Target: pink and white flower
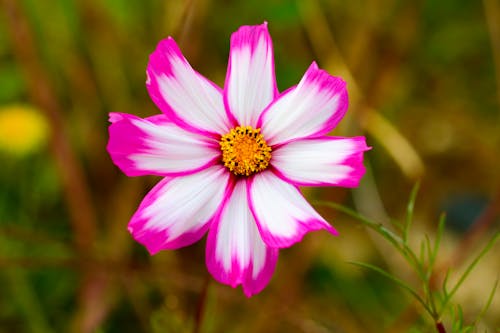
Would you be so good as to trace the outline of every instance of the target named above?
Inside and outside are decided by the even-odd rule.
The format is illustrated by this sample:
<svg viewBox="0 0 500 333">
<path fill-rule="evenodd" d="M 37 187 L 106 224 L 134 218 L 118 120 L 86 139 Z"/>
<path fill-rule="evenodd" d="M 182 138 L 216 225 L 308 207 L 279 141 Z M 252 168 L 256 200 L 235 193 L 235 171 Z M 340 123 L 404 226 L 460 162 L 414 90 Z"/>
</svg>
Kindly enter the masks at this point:
<svg viewBox="0 0 500 333">
<path fill-rule="evenodd" d="M 232 35 L 227 74 L 223 90 L 193 69 L 172 38 L 163 39 L 151 55 L 147 70 L 147 90 L 162 114 L 143 119 L 130 114 L 112 113 L 110 119 L 108 151 L 114 163 L 128 176 L 159 175 L 165 177 L 146 196 L 131 219 L 128 229 L 136 240 L 144 245 L 152 255 L 163 249 L 176 249 L 197 242 L 208 231 L 206 258 L 208 269 L 216 280 L 234 287 L 241 284 L 247 297 L 259 292 L 268 284 L 275 267 L 279 250 L 300 241 L 308 231 L 323 229 L 335 235 L 335 229 L 319 215 L 300 193 L 298 186 L 357 186 L 364 173 L 363 152 L 368 150 L 364 137 L 349 138 L 326 136 L 344 116 L 348 106 L 346 84 L 342 79 L 330 75 L 313 62 L 297 85 L 279 94 L 275 79 L 272 41 L 266 23 L 256 26 L 243 26 Z"/>
</svg>

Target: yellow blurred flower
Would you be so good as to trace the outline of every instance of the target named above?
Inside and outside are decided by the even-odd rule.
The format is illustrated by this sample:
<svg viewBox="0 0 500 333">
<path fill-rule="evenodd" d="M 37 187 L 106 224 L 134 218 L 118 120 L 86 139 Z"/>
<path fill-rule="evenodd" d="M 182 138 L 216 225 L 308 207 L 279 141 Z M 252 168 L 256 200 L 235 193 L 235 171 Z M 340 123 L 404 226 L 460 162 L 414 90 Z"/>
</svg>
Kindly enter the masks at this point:
<svg viewBox="0 0 500 333">
<path fill-rule="evenodd" d="M 0 151 L 20 157 L 28 155 L 38 150 L 46 144 L 49 133 L 49 126 L 47 120 L 41 112 L 31 106 L 23 105 L 9 105 L 0 107 Z"/>
</svg>

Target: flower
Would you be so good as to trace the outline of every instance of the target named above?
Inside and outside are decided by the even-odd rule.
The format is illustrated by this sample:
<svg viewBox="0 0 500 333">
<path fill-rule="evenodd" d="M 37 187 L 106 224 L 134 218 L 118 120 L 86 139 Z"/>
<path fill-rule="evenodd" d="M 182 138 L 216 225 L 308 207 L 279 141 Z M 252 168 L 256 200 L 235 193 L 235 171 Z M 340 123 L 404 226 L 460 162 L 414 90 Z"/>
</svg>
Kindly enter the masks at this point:
<svg viewBox="0 0 500 333">
<path fill-rule="evenodd" d="M 20 158 L 27 156 L 40 150 L 47 143 L 50 134 L 48 121 L 44 116 L 40 110 L 28 105 L 21 105 L 13 104 L 0 107 L 0 152 L 4 152 L 11 156 Z"/>
<path fill-rule="evenodd" d="M 288 247 L 297 242 L 309 231 L 323 229 L 333 234 L 338 233 L 313 208 L 300 193 L 298 186 L 357 186 L 365 171 L 362 163 L 364 151 L 368 149 L 364 137 L 349 138 L 325 136 L 337 125 L 347 110 L 348 100 L 345 82 L 320 69 L 313 61 L 298 85 L 279 94 L 276 84 L 272 42 L 266 24 L 255 26 L 241 26 L 231 37 L 229 61 L 224 90 L 192 69 L 172 37 L 161 41 L 151 55 L 147 70 L 147 88 L 152 99 L 163 113 L 143 119 L 130 114 L 110 113 L 108 150 L 114 163 L 128 176 L 159 175 L 164 177 L 146 196 L 131 219 L 128 228 L 134 238 L 153 254 L 165 249 L 176 249 L 197 242 L 208 231 L 206 261 L 208 269 L 217 281 L 235 287 L 241 284 L 244 292 L 248 297 L 259 292 L 267 285 L 274 271 L 280 248 Z"/>
</svg>

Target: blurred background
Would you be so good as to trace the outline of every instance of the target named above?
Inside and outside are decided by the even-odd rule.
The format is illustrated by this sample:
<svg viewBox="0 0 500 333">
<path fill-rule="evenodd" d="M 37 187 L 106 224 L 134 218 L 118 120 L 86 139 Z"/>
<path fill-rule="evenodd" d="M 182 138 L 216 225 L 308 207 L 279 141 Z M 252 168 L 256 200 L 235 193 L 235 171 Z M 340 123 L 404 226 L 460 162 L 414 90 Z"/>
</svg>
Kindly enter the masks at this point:
<svg viewBox="0 0 500 333">
<path fill-rule="evenodd" d="M 263 292 L 248 300 L 241 291 L 214 282 L 205 270 L 204 241 L 177 251 L 164 251 L 152 257 L 127 234 L 126 225 L 144 195 L 159 179 L 154 177 L 127 178 L 111 162 L 106 150 L 108 112 L 123 112 L 146 116 L 159 113 L 145 90 L 145 71 L 149 56 L 160 39 L 172 35 L 193 67 L 222 87 L 224 82 L 231 34 L 241 25 L 267 23 L 274 42 L 277 80 L 280 92 L 297 83 L 311 62 L 348 81 L 350 104 L 348 115 L 334 135 L 365 135 L 373 149 L 366 154 L 367 174 L 360 187 L 351 191 L 339 188 L 303 189 L 311 200 L 330 200 L 344 204 L 383 224 L 403 220 L 412 186 L 421 180 L 410 237 L 417 250 L 425 235 L 434 240 L 439 214 L 446 211 L 448 219 L 437 264 L 442 271 L 450 267 L 454 280 L 499 228 L 500 190 L 499 176 L 500 110 L 500 0 L 442 0 L 438 1 L 368 0 L 267 0 L 245 1 L 213 0 L 49 0 L 0 0 L 0 332 L 364 332 L 432 332 L 432 321 L 407 293 L 380 275 L 348 263 L 359 260 L 383 267 L 411 284 L 416 282 L 415 273 L 381 237 L 366 230 L 358 221 L 321 206 L 316 207 L 341 233 L 337 238 L 320 231 L 311 234 L 293 248 L 282 250 L 274 277 Z M 487 301 L 500 272 L 499 243 L 481 261 L 452 302 L 461 306 L 465 323 L 472 323 Z M 500 296 L 497 291 L 489 309 L 477 325 L 479 331 L 500 332 Z M 445 326 L 452 322 L 449 312 L 444 318 Z"/>
</svg>

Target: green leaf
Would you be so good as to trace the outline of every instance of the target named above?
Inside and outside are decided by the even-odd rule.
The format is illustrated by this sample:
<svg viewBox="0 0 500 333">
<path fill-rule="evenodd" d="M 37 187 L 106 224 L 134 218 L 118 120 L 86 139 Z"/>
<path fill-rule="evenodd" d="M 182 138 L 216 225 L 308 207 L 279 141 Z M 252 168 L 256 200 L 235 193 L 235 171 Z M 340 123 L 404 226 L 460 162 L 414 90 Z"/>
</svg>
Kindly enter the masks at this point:
<svg viewBox="0 0 500 333">
<path fill-rule="evenodd" d="M 406 223 L 405 224 L 403 238 L 404 243 L 407 244 L 409 231 L 410 231 L 411 225 L 413 219 L 414 209 L 414 205 L 416 200 L 416 196 L 418 192 L 420 185 L 418 181 L 414 186 L 411 192 L 409 200 L 407 207 Z"/>
<path fill-rule="evenodd" d="M 487 301 L 476 318 L 473 323 L 474 325 L 475 326 L 484 316 L 487 311 L 491 305 L 495 295 L 496 295 L 496 291 L 499 283 L 499 280 L 497 279 L 490 293 Z"/>
<path fill-rule="evenodd" d="M 389 241 L 404 258 L 415 271 L 421 279 L 423 279 L 424 273 L 422 267 L 422 265 L 417 257 L 410 247 L 404 242 L 402 238 L 381 224 L 373 221 L 349 208 L 333 202 L 323 201 L 315 201 L 314 204 L 326 206 L 342 212 L 358 220 L 366 226 L 375 231 L 384 238 Z"/>
<path fill-rule="evenodd" d="M 358 220 L 366 226 L 377 232 L 386 239 L 392 244 L 402 253 L 404 252 L 402 244 L 404 243 L 401 238 L 397 235 L 379 223 L 375 222 L 351 209 L 342 205 L 333 202 L 323 201 L 314 201 L 313 204 L 318 205 L 329 207 L 339 211 L 354 218 Z"/>
<path fill-rule="evenodd" d="M 449 294 L 447 287 L 448 282 L 450 274 L 450 270 L 448 269 L 446 272 L 445 278 L 444 278 L 442 286 L 443 298 L 443 304 L 445 299 L 446 300 L 448 298 Z"/>
<path fill-rule="evenodd" d="M 395 276 L 379 267 L 367 263 L 352 261 L 348 263 L 350 263 L 365 268 L 370 269 L 376 272 L 389 279 L 395 283 L 399 286 L 407 291 L 425 308 L 427 312 L 432 315 L 432 311 L 424 300 L 412 287 L 402 280 L 396 277 Z"/>
<path fill-rule="evenodd" d="M 436 259 L 443 233 L 444 233 L 444 229 L 446 220 L 446 214 L 442 213 L 440 216 L 438 224 L 438 228 L 434 245 L 434 248 L 432 252 L 432 255 L 429 262 L 430 266 L 433 267 L 435 263 L 435 259 Z"/>
<path fill-rule="evenodd" d="M 484 256 L 493 246 L 496 242 L 500 236 L 500 233 L 497 232 L 490 240 L 479 254 L 471 263 L 466 269 L 458 281 L 449 293 L 445 299 L 443 303 L 443 309 L 449 301 L 451 299 L 458 289 L 460 287 L 467 277 L 477 264 Z"/>
<path fill-rule="evenodd" d="M 427 255 L 427 265 L 425 275 L 425 281 L 428 282 L 432 274 L 433 270 L 433 252 L 431 247 L 431 243 L 430 239 L 426 233 L 424 242 L 425 246 L 425 250 Z"/>
</svg>

